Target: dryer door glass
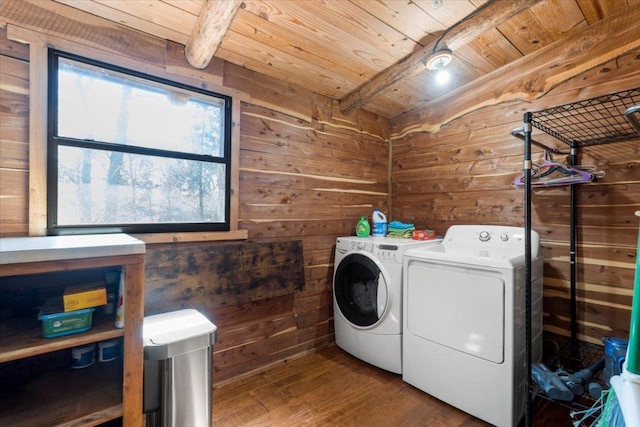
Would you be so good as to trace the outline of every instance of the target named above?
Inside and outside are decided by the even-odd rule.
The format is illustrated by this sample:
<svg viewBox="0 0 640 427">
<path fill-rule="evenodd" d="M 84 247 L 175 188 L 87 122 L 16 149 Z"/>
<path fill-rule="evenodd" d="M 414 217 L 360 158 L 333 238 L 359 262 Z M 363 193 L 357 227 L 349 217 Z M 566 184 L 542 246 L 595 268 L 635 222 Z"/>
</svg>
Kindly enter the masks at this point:
<svg viewBox="0 0 640 427">
<path fill-rule="evenodd" d="M 334 290 L 336 301 L 341 312 L 348 321 L 355 325 L 365 327 L 374 325 L 384 313 L 386 301 L 386 290 L 380 270 L 376 263 L 368 257 L 358 253 L 354 253 L 344 258 L 337 267 L 334 280 Z"/>
</svg>

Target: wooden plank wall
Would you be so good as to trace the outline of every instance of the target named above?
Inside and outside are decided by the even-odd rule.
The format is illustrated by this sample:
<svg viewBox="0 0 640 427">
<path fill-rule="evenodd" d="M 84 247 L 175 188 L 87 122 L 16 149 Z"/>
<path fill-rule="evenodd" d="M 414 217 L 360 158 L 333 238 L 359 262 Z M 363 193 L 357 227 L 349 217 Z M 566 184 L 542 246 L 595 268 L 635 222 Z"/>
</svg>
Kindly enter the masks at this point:
<svg viewBox="0 0 640 427">
<path fill-rule="evenodd" d="M 165 59 L 154 56 L 154 66 L 163 59 L 169 72 L 183 74 L 249 94 L 251 101 L 241 103 L 239 228 L 248 230 L 249 244 L 269 245 L 292 241 L 301 242 L 304 268 L 304 285 L 302 289 L 288 288 L 286 293 L 273 289 L 257 300 L 246 288 L 247 294 L 210 309 L 211 320 L 218 326 L 218 342 L 214 349 L 214 381 L 220 383 L 333 343 L 332 290 L 333 260 L 336 236 L 354 235 L 355 225 L 360 215 L 370 215 L 374 207 L 388 210 L 389 154 L 388 135 L 389 121 L 371 113 L 358 111 L 346 117 L 339 112 L 336 101 L 218 60 L 205 70 L 195 70 L 176 62 L 176 43 L 167 43 Z M 0 203 L 0 237 L 28 235 L 28 131 L 29 79 L 28 46 L 8 41 L 5 29 L 0 29 Z M 97 25 L 82 36 L 74 35 L 74 41 L 96 47 L 113 39 L 114 25 L 73 11 L 68 14 L 43 14 L 58 19 L 54 28 L 74 28 L 74 23 L 65 19 L 83 20 L 82 25 Z M 240 264 L 238 275 L 256 276 L 269 262 L 272 267 L 288 267 L 281 257 L 262 254 L 257 258 L 260 265 Z M 180 243 L 185 250 L 212 250 L 225 246 L 229 242 Z M 146 64 L 144 52 L 136 56 L 135 32 L 122 28 L 122 37 L 129 40 L 134 59 Z M 148 270 L 161 264 L 148 259 L 147 280 L 163 276 L 161 272 Z M 171 306 L 165 301 L 155 307 L 150 294 L 146 314 Z M 150 256 L 167 248 L 162 245 L 147 245 Z M 190 290 L 187 279 L 183 289 L 172 291 L 171 296 Z M 48 22 L 44 20 L 28 22 L 29 29 Z M 20 18 L 29 21 L 29 13 Z M 92 37 L 85 43 L 81 37 Z"/>
<path fill-rule="evenodd" d="M 221 325 L 220 344 L 214 355 L 219 364 L 214 363 L 216 381 L 220 382 L 315 349 L 333 342 L 332 282 L 335 241 L 338 236 L 353 235 L 359 215 L 369 215 L 376 205 L 388 210 L 388 141 L 389 121 L 363 111 L 347 117 L 341 115 L 336 101 L 225 62 L 224 71 L 224 85 L 251 94 L 251 103 L 243 103 L 241 120 L 239 229 L 248 229 L 250 239 L 257 242 L 267 242 L 295 239 L 303 242 L 305 289 L 296 293 L 218 308 L 215 317 L 216 324 Z"/>
<path fill-rule="evenodd" d="M 617 92 L 622 90 L 640 87 L 640 51 L 636 50 L 562 84 L 537 101 L 505 104 L 476 111 L 456 120 L 436 133 L 405 133 L 421 118 L 408 115 L 392 122 L 392 215 L 417 223 L 417 227 L 434 229 L 442 235 L 453 224 L 493 224 L 523 226 L 523 190 L 512 189 L 511 182 L 522 173 L 523 143 L 509 134 L 512 130 L 522 126 L 523 113 Z M 634 214 L 640 207 L 640 140 L 583 149 L 580 154 L 579 164 L 594 165 L 607 175 L 594 183 L 577 186 L 578 221 L 578 333 L 580 339 L 600 343 L 603 336 L 628 337 L 638 230 L 638 221 Z M 544 330 L 559 342 L 569 335 L 569 187 L 533 191 L 533 229 L 541 234 L 544 258 Z M 554 139 L 534 130 L 534 139 L 554 145 Z M 543 153 L 534 147 L 534 164 L 543 163 Z"/>
<path fill-rule="evenodd" d="M 28 226 L 28 156 L 29 88 L 29 80 L 28 47 L 18 43 L 11 42 L 6 39 L 6 31 L 0 29 L 0 235 L 4 237 L 11 236 L 23 236 L 27 234 Z"/>
</svg>

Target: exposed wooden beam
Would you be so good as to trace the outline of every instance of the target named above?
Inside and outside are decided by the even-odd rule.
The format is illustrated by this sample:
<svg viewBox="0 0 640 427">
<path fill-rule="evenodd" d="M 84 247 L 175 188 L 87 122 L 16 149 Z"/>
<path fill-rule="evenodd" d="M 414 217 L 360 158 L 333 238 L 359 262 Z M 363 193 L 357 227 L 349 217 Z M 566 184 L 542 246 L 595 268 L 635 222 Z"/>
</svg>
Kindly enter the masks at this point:
<svg viewBox="0 0 640 427">
<path fill-rule="evenodd" d="M 640 46 L 640 4 L 610 16 L 579 31 L 479 78 L 395 119 L 396 127 L 403 130 L 395 134 L 393 138 L 415 131 L 437 132 L 444 125 L 473 111 L 506 102 L 520 100 L 534 100 L 543 96 L 556 86 L 586 71 L 616 58 Z"/>
<path fill-rule="evenodd" d="M 427 45 L 407 56 L 396 64 L 380 73 L 373 79 L 348 94 L 340 100 L 340 109 L 342 113 L 346 114 L 364 105 L 386 89 L 404 79 L 415 76 L 426 69 L 426 63 L 436 44 L 438 49 L 446 47 L 454 51 L 461 46 L 466 44 L 492 28 L 497 26 L 519 13 L 533 6 L 541 0 L 517 0 L 509 1 L 495 0 L 471 14 L 449 29 L 441 40 L 436 39 Z"/>
<path fill-rule="evenodd" d="M 198 69 L 202 69 L 206 68 L 217 50 L 239 7 L 242 3 L 242 0 L 205 0 L 197 21 L 190 35 L 185 48 L 185 56 L 190 65 Z"/>
</svg>

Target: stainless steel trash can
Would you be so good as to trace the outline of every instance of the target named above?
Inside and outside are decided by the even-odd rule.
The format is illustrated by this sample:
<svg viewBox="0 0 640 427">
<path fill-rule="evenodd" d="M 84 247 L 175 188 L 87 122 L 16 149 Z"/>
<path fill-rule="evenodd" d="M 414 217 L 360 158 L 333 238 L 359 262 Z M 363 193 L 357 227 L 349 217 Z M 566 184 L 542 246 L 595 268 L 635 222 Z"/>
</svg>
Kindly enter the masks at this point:
<svg viewBox="0 0 640 427">
<path fill-rule="evenodd" d="M 143 324 L 144 356 L 143 389 L 143 408 L 146 418 L 146 427 L 211 427 L 212 383 L 212 347 L 216 340 L 217 327 L 197 310 L 186 309 L 144 317 Z"/>
</svg>

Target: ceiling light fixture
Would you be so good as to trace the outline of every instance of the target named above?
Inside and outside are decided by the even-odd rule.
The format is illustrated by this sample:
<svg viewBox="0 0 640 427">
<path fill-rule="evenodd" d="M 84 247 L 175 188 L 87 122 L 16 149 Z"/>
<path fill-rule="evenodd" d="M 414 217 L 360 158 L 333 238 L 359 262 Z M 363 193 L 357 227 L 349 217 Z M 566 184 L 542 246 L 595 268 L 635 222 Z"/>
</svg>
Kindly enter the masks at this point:
<svg viewBox="0 0 640 427">
<path fill-rule="evenodd" d="M 435 77 L 436 81 L 439 85 L 444 85 L 449 82 L 450 77 L 449 73 L 445 70 L 444 69 L 437 72 Z"/>
<path fill-rule="evenodd" d="M 439 70 L 447 66 L 453 59 L 451 49 L 443 48 L 433 53 L 428 59 L 426 64 L 426 68 L 430 70 Z"/>
</svg>

